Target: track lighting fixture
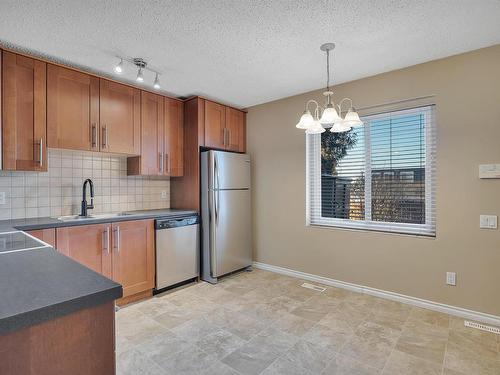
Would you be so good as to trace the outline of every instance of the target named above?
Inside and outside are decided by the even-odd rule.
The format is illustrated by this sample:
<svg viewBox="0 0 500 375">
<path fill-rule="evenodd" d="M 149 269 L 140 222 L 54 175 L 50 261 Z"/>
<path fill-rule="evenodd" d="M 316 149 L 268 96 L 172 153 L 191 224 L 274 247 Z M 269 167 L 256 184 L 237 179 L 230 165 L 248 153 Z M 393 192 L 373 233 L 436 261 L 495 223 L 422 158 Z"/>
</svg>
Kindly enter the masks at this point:
<svg viewBox="0 0 500 375">
<path fill-rule="evenodd" d="M 136 81 L 141 83 L 144 82 L 144 71 L 146 70 L 151 72 L 155 74 L 155 78 L 154 82 L 153 87 L 158 90 L 161 88 L 160 83 L 160 72 L 148 66 L 147 62 L 141 58 L 129 58 L 117 56 L 120 60 L 118 64 L 114 68 L 115 73 L 120 74 L 124 72 L 124 68 L 123 64 L 126 62 L 132 64 L 136 66 L 138 70 L 137 72 Z"/>
</svg>

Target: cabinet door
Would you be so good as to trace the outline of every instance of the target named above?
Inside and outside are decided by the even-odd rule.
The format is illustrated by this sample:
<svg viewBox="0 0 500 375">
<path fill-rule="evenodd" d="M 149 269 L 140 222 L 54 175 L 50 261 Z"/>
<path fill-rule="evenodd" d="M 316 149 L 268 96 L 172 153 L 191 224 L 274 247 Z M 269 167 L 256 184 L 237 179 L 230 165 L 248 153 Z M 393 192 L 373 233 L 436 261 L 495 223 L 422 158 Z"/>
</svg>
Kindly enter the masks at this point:
<svg viewBox="0 0 500 375">
<path fill-rule="evenodd" d="M 123 297 L 128 296 L 154 288 L 155 259 L 154 250 L 154 220 L 139 220 L 135 221 L 116 222 L 112 224 L 113 276 L 113 280 L 119 283 L 123 286 Z"/>
<path fill-rule="evenodd" d="M 100 224 L 96 225 L 85 225 L 61 228 L 56 228 L 56 234 L 57 250 L 93 270 L 109 278 L 112 278 L 112 270 L 111 241 L 110 224 Z"/>
<path fill-rule="evenodd" d="M 226 107 L 226 149 L 233 151 L 241 152 L 245 152 L 246 147 L 245 146 L 246 131 L 245 120 L 245 113 L 241 111 L 232 108 Z"/>
<path fill-rule="evenodd" d="M 100 148 L 101 152 L 120 153 L 134 155 L 140 155 L 140 113 L 141 103 L 140 90 L 113 82 L 102 79 L 100 81 L 100 126 L 101 130 L 100 143 Z"/>
<path fill-rule="evenodd" d="M 56 242 L 55 229 L 53 228 L 48 228 L 50 229 L 33 230 L 26 232 L 29 234 L 41 240 L 55 248 L 56 246 Z"/>
<path fill-rule="evenodd" d="M 3 170 L 47 171 L 46 132 L 46 63 L 12 53 L 3 51 L 2 78 L 3 93 L 2 98 L 2 109 L 3 127 L 2 132 Z"/>
<path fill-rule="evenodd" d="M 164 148 L 164 165 L 165 175 L 176 177 L 183 175 L 183 124 L 183 102 L 165 97 L 165 125 Z"/>
<path fill-rule="evenodd" d="M 226 119 L 225 114 L 225 106 L 206 100 L 205 103 L 205 146 L 213 148 L 224 149 L 225 147 L 225 141 L 224 137 L 225 131 L 224 132 Z"/>
<path fill-rule="evenodd" d="M 49 64 L 47 68 L 47 126 L 49 147 L 79 150 L 99 150 L 99 79 L 89 75 Z"/>
<path fill-rule="evenodd" d="M 163 174 L 164 169 L 163 146 L 164 110 L 164 102 L 163 97 L 143 91 L 141 94 L 141 143 L 140 174 L 145 175 L 156 175 Z"/>
</svg>

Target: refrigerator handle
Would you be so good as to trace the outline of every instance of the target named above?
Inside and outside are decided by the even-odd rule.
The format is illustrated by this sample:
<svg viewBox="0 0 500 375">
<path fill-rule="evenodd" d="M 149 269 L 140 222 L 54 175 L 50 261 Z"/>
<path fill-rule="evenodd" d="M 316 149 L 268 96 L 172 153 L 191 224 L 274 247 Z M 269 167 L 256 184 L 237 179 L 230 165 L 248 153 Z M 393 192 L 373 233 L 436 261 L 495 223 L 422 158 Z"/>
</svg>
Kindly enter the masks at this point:
<svg viewBox="0 0 500 375">
<path fill-rule="evenodd" d="M 210 238 L 209 243 L 209 248 L 210 256 L 209 254 L 210 264 L 210 273 L 211 277 L 216 277 L 217 273 L 217 266 L 216 245 L 217 241 L 216 236 L 217 218 L 214 218 L 213 222 L 210 223 L 209 228 L 209 234 Z M 212 197 L 214 209 L 214 216 L 216 216 L 216 192 L 214 191 L 209 192 L 209 197 Z M 212 217 L 209 218 L 212 220 Z"/>
<path fill-rule="evenodd" d="M 215 179 L 214 190 L 216 190 L 216 197 L 214 193 L 214 202 L 215 220 L 215 224 L 218 225 L 219 210 L 218 209 L 220 195 L 219 188 L 219 174 L 217 156 L 218 155 L 214 155 L 214 169 Z"/>
</svg>

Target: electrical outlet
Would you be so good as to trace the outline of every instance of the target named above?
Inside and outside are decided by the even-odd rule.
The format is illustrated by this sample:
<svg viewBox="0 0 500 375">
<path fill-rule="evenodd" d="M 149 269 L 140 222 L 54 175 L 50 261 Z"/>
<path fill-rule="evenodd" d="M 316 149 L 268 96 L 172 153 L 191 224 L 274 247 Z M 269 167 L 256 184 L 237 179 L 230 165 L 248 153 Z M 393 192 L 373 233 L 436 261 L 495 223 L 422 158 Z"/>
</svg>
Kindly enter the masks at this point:
<svg viewBox="0 0 500 375">
<path fill-rule="evenodd" d="M 2 205 L 6 204 L 6 196 L 5 192 L 0 192 L 0 205 Z"/>
<path fill-rule="evenodd" d="M 447 272 L 446 275 L 446 283 L 447 285 L 456 286 L 456 273 L 454 272 Z"/>
<path fill-rule="evenodd" d="M 166 199 L 167 197 L 167 191 L 163 190 L 161 193 L 161 199 Z"/>
</svg>

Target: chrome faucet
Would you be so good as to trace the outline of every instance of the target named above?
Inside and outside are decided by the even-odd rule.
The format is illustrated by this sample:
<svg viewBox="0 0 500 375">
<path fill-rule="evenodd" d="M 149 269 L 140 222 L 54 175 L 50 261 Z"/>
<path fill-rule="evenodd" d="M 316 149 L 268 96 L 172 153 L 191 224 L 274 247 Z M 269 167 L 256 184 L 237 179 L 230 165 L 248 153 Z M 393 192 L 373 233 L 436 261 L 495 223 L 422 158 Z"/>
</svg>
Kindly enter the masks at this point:
<svg viewBox="0 0 500 375">
<path fill-rule="evenodd" d="M 87 209 L 93 209 L 94 207 L 93 203 L 94 193 L 93 183 L 91 179 L 86 179 L 83 184 L 83 196 L 81 204 L 81 211 L 80 216 L 85 217 L 88 215 Z M 86 186 L 88 182 L 90 186 L 90 195 L 91 199 L 90 206 L 87 202 L 86 197 Z"/>
</svg>

